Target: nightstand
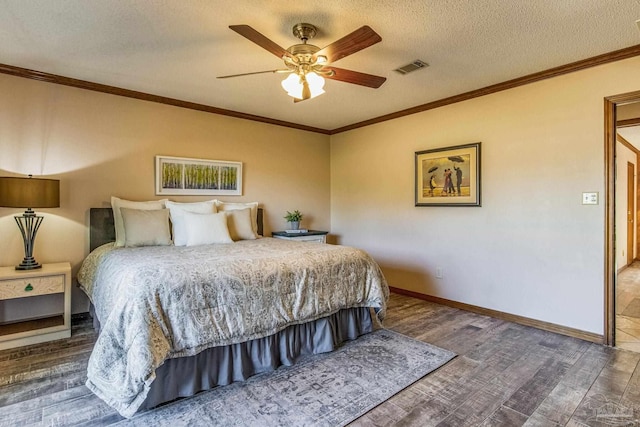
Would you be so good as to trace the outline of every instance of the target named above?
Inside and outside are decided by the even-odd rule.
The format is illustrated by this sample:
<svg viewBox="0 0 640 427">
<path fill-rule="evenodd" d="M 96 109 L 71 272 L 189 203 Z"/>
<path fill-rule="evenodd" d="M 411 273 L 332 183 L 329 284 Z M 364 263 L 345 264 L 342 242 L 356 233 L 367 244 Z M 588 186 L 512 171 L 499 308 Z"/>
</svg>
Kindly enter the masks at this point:
<svg viewBox="0 0 640 427">
<path fill-rule="evenodd" d="M 309 242 L 326 243 L 326 238 L 328 231 L 309 230 L 309 231 L 301 233 L 288 233 L 285 231 L 280 231 L 272 232 L 272 236 L 273 238 L 289 240 L 304 241 Z"/>
<path fill-rule="evenodd" d="M 23 298 L 32 298 L 45 295 L 58 294 L 64 294 L 64 310 L 62 315 L 21 321 L 8 324 L 0 325 L 0 349 L 5 349 L 71 337 L 71 268 L 70 263 L 56 263 L 54 264 L 43 264 L 42 268 L 30 270 L 17 270 L 13 267 L 0 267 L 0 304 L 10 304 L 12 299 Z"/>
</svg>

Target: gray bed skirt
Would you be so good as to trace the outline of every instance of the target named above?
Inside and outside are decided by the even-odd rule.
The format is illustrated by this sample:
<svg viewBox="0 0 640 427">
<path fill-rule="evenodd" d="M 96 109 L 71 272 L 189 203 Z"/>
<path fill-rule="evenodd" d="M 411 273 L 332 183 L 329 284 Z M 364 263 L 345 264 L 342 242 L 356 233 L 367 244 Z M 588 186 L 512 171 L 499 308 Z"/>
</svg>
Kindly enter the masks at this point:
<svg viewBox="0 0 640 427">
<path fill-rule="evenodd" d="M 274 335 L 233 345 L 210 348 L 194 356 L 168 359 L 156 371 L 156 377 L 145 400 L 139 410 L 149 409 L 178 398 L 191 396 L 199 392 L 237 381 L 243 381 L 254 375 L 274 370 L 282 365 L 293 365 L 298 358 L 308 355 L 333 351 L 343 342 L 354 339 L 373 330 L 372 320 L 369 308 L 343 309 L 330 316 L 311 322 L 298 325 L 292 325 Z M 95 319 L 94 326 L 98 327 Z"/>
</svg>

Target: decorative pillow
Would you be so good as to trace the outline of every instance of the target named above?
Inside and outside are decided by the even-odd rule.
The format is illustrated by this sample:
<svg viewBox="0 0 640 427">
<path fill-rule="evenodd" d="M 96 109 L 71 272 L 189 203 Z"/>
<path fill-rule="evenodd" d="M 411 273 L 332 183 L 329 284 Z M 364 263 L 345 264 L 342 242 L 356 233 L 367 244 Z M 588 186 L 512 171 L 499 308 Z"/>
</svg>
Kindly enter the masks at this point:
<svg viewBox="0 0 640 427">
<path fill-rule="evenodd" d="M 226 213 L 221 213 L 201 214 L 188 212 L 184 212 L 184 222 L 187 238 L 186 246 L 190 246 L 220 243 L 233 243 L 228 231 Z"/>
<path fill-rule="evenodd" d="M 252 228 L 255 235 L 258 236 L 257 218 L 258 206 L 259 202 L 237 203 L 228 203 L 217 200 L 216 201 L 217 212 L 226 211 L 230 211 L 234 210 L 250 208 L 251 210 L 251 216 Z"/>
<path fill-rule="evenodd" d="M 122 199 L 112 196 L 111 201 L 114 217 L 115 232 L 116 236 L 115 246 L 120 247 L 125 246 L 126 236 L 122 216 L 119 208 L 125 208 L 143 210 L 155 210 L 164 209 L 167 199 L 152 201 L 139 202 Z"/>
<path fill-rule="evenodd" d="M 124 208 L 120 208 L 125 232 L 125 247 L 150 246 L 162 246 L 172 244 L 169 229 L 169 211 L 165 209 L 153 210 L 143 210 Z"/>
<path fill-rule="evenodd" d="M 232 210 L 225 212 L 227 216 L 227 223 L 230 236 L 234 241 L 243 240 L 255 240 L 257 237 L 253 230 L 251 219 L 251 208 L 247 208 L 243 209 Z"/>
<path fill-rule="evenodd" d="M 187 212 L 203 214 L 216 213 L 215 199 L 210 201 L 187 203 L 182 203 L 170 201 L 166 201 L 166 206 L 169 210 L 172 224 L 174 246 L 185 246 L 187 243 L 187 235 L 184 223 L 184 213 Z"/>
</svg>

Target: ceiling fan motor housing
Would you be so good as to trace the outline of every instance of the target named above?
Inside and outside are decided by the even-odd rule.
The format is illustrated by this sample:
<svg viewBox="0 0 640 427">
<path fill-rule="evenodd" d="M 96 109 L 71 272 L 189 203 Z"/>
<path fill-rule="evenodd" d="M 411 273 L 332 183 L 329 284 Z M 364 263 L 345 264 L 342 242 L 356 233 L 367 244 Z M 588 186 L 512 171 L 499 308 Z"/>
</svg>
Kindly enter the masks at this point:
<svg viewBox="0 0 640 427">
<path fill-rule="evenodd" d="M 293 26 L 292 31 L 294 36 L 298 38 L 304 42 L 312 38 L 317 34 L 317 30 L 315 26 L 311 24 L 305 23 L 300 23 Z"/>
<path fill-rule="evenodd" d="M 315 45 L 307 44 L 297 44 L 288 48 L 287 51 L 295 60 L 299 65 L 310 65 L 315 63 L 316 59 L 315 54 L 321 49 Z"/>
<path fill-rule="evenodd" d="M 307 41 L 312 38 L 317 34 L 317 30 L 314 25 L 306 23 L 300 23 L 293 26 L 292 33 L 303 42 L 292 46 L 286 50 L 289 55 L 284 56 L 285 65 L 299 74 L 305 74 L 310 71 L 317 64 L 317 58 L 315 55 L 320 49 L 319 47 L 311 44 L 307 44 Z"/>
</svg>

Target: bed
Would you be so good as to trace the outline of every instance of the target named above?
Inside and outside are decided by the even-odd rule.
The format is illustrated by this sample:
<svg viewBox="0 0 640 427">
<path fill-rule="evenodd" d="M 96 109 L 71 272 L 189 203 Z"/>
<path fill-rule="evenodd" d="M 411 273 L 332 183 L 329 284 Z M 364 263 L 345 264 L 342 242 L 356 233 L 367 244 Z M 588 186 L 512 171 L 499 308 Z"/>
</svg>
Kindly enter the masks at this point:
<svg viewBox="0 0 640 427">
<path fill-rule="evenodd" d="M 238 241 L 228 244 L 192 246 L 157 246 L 114 248 L 114 220 L 111 208 L 90 209 L 90 253 L 83 263 L 78 278 L 82 288 L 89 297 L 93 315 L 100 332 L 89 361 L 86 384 L 94 393 L 125 417 L 170 401 L 275 369 L 281 365 L 290 365 L 306 355 L 331 351 L 342 343 L 372 331 L 384 315 L 389 291 L 385 280 L 376 263 L 363 251 L 347 247 L 265 238 Z M 262 235 L 262 209 L 257 210 L 257 227 Z"/>
</svg>

